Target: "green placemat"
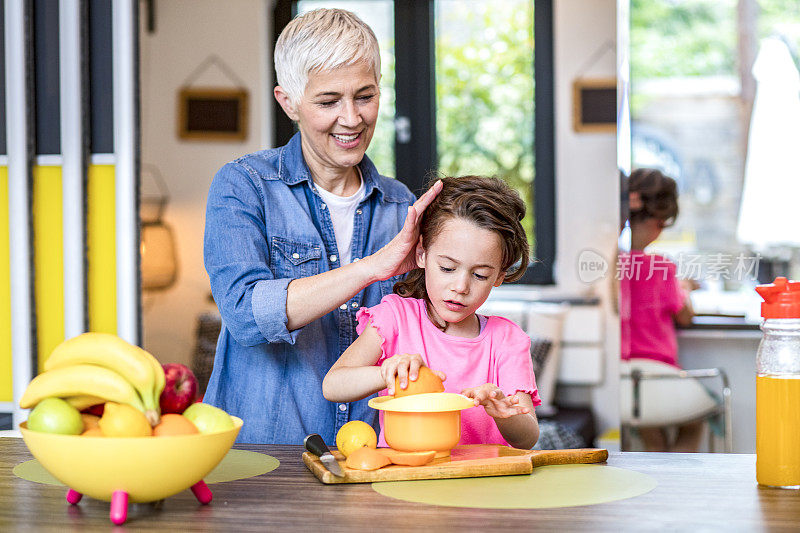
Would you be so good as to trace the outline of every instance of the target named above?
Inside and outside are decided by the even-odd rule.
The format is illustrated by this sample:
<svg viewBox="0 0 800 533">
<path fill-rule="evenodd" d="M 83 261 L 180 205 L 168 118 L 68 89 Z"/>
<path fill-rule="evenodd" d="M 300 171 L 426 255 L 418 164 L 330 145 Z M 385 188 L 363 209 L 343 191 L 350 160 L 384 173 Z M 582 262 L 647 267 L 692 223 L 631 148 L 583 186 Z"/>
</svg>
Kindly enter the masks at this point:
<svg viewBox="0 0 800 533">
<path fill-rule="evenodd" d="M 641 473 L 605 465 L 577 464 L 536 467 L 531 475 L 498 476 L 492 477 L 388 482 L 377 482 L 372 484 L 372 488 L 382 495 L 405 501 L 444 506 L 507 509 L 525 509 L 567 507 L 602 503 L 630 498 L 649 492 L 657 485 L 655 478 Z"/>
<path fill-rule="evenodd" d="M 279 462 L 276 458 L 269 455 L 251 451 L 231 449 L 222 460 L 208 475 L 203 478 L 207 484 L 231 481 L 255 476 L 270 472 L 279 466 Z M 19 464 L 14 467 L 13 472 L 16 476 L 29 481 L 46 484 L 63 486 L 63 484 L 51 475 L 37 460 L 33 459 Z"/>
</svg>

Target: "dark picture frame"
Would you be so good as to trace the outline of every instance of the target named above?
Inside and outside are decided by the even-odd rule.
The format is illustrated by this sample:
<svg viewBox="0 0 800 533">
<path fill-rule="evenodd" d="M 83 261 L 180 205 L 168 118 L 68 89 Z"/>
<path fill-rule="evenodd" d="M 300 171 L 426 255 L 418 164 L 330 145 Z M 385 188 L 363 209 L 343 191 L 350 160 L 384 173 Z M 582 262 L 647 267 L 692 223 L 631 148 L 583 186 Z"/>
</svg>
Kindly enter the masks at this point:
<svg viewBox="0 0 800 533">
<path fill-rule="evenodd" d="M 242 141 L 246 139 L 248 131 L 248 92 L 242 89 L 200 88 L 184 88 L 179 91 L 178 134 L 180 139 L 208 141 Z"/>
<path fill-rule="evenodd" d="M 615 78 L 598 78 L 596 79 L 579 79 L 573 82 L 573 130 L 580 133 L 616 133 L 617 104 L 616 97 L 617 82 Z"/>
</svg>

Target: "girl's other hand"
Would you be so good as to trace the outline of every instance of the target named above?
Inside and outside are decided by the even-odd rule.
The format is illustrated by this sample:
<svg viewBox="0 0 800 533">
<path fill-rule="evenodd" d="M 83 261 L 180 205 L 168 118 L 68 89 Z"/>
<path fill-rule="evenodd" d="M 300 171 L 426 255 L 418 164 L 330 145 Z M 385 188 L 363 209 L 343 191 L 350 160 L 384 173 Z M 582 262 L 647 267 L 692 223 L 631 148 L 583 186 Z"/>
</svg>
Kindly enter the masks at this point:
<svg viewBox="0 0 800 533">
<path fill-rule="evenodd" d="M 400 386 L 403 390 L 407 388 L 409 379 L 414 382 L 417 379 L 420 367 L 427 366 L 422 358 L 420 354 L 398 354 L 386 359 L 381 363 L 381 376 L 385 383 L 389 395 L 395 395 L 395 377 L 399 378 Z M 434 371 L 443 381 L 447 378 L 444 373 L 440 371 Z"/>
<path fill-rule="evenodd" d="M 473 399 L 476 406 L 483 405 L 487 414 L 494 418 L 508 418 L 520 414 L 526 414 L 530 412 L 529 408 L 519 404 L 519 399 L 516 395 L 506 396 L 496 385 L 489 383 L 480 386 L 466 389 L 460 393 Z"/>
</svg>

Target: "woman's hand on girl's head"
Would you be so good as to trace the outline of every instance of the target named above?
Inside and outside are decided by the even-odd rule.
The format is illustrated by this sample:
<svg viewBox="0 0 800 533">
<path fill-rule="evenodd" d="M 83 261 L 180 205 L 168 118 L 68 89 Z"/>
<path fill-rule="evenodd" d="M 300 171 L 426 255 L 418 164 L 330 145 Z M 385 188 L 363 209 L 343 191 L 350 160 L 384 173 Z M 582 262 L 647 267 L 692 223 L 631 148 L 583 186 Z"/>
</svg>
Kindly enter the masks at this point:
<svg viewBox="0 0 800 533">
<path fill-rule="evenodd" d="M 520 404 L 519 399 L 516 395 L 509 396 L 505 396 L 501 389 L 490 382 L 480 386 L 466 389 L 460 393 L 473 399 L 476 406 L 480 405 L 484 406 L 486 413 L 493 418 L 508 418 L 520 414 L 526 414 L 530 412 L 529 408 Z"/>
<path fill-rule="evenodd" d="M 440 179 L 424 193 L 413 205 L 408 208 L 408 213 L 401 231 L 386 245 L 373 255 L 365 259 L 373 270 L 373 275 L 378 279 L 383 280 L 393 276 L 403 274 L 417 267 L 416 262 L 416 247 L 419 240 L 419 226 L 423 212 L 430 204 L 442 189 L 442 183 Z"/>
</svg>

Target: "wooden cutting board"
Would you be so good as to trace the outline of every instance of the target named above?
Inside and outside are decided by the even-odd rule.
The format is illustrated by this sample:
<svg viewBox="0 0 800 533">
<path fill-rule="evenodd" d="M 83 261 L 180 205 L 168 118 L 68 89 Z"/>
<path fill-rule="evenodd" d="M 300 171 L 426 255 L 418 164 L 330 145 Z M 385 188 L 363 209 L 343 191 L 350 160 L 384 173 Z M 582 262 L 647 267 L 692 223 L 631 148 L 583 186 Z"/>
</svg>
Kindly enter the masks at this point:
<svg viewBox="0 0 800 533">
<path fill-rule="evenodd" d="M 580 449 L 542 450 L 521 450 L 493 444 L 456 446 L 449 457 L 437 458 L 424 466 L 410 466 L 392 465 L 371 471 L 357 470 L 346 467 L 344 457 L 336 450 L 331 450 L 345 474 L 345 477 L 337 477 L 327 470 L 316 455 L 307 452 L 303 452 L 303 461 L 309 469 L 322 483 L 329 484 L 455 478 L 529 474 L 535 466 L 566 464 L 583 464 L 604 462 L 608 456 L 607 450 L 591 448 Z"/>
</svg>

